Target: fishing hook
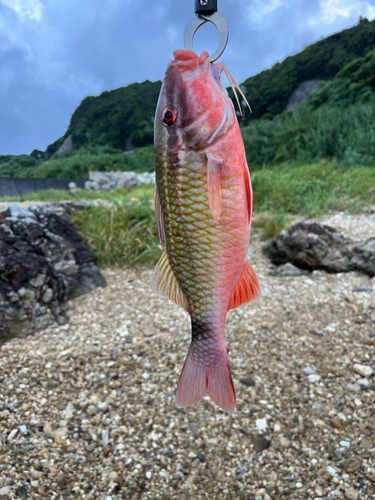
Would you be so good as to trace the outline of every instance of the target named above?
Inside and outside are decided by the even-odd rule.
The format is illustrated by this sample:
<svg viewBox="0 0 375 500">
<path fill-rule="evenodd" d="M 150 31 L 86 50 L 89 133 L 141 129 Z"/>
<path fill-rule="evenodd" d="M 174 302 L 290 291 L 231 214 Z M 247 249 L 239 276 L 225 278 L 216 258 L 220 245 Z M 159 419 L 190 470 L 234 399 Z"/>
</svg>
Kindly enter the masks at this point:
<svg viewBox="0 0 375 500">
<path fill-rule="evenodd" d="M 189 21 L 186 27 L 184 37 L 184 45 L 186 50 L 193 50 L 193 41 L 196 31 L 207 22 L 210 22 L 216 26 L 219 36 L 219 44 L 215 53 L 209 56 L 209 61 L 212 62 L 216 61 L 223 53 L 227 45 L 229 36 L 229 30 L 226 18 L 221 14 L 217 12 L 217 0 L 195 0 L 195 11 L 196 17 Z"/>
</svg>

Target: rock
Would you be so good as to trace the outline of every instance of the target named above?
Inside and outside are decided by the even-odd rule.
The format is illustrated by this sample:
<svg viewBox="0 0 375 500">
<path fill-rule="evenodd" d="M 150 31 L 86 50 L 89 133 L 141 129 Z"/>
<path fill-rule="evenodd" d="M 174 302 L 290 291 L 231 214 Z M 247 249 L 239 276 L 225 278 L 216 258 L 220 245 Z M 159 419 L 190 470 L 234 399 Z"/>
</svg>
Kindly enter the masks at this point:
<svg viewBox="0 0 375 500">
<path fill-rule="evenodd" d="M 57 150 L 55 154 L 58 156 L 61 156 L 68 152 L 74 151 L 73 150 L 73 137 L 70 133 L 65 139 L 63 143 Z"/>
<path fill-rule="evenodd" d="M 293 277 L 300 276 L 306 274 L 303 270 L 288 262 L 287 263 L 279 267 L 275 273 L 277 276 L 282 277 Z"/>
<path fill-rule="evenodd" d="M 306 101 L 311 92 L 313 92 L 317 90 L 321 82 L 320 80 L 307 80 L 300 83 L 297 88 L 293 91 L 290 97 L 286 110 L 288 111 L 292 110 L 300 104 Z"/>
<path fill-rule="evenodd" d="M 280 439 L 280 443 L 281 447 L 285 447 L 285 448 L 289 447 L 291 443 L 290 444 L 290 440 L 287 437 L 283 436 L 281 436 Z"/>
<path fill-rule="evenodd" d="M 346 448 L 341 447 L 334 449 L 334 454 L 336 458 L 341 459 L 346 452 Z"/>
<path fill-rule="evenodd" d="M 333 427 L 338 428 L 338 429 L 343 428 L 343 424 L 341 420 L 339 418 L 335 417 L 334 416 L 331 420 L 331 423 Z"/>
<path fill-rule="evenodd" d="M 258 437 L 254 437 L 251 441 L 254 446 L 255 451 L 259 453 L 269 448 L 271 442 L 267 439 L 263 437 L 259 436 Z"/>
<path fill-rule="evenodd" d="M 267 428 L 268 424 L 267 423 L 267 419 L 265 418 L 261 418 L 263 419 L 256 419 L 256 426 L 258 430 L 265 430 Z"/>
<path fill-rule="evenodd" d="M 349 271 L 353 269 L 350 259 L 350 253 L 348 246 L 352 241 L 344 237 L 333 228 L 329 226 L 307 221 L 298 223 L 283 231 L 270 242 L 263 246 L 263 252 L 271 259 L 272 263 L 279 266 L 289 262 L 296 266 L 309 270 L 322 269 L 332 272 L 338 272 Z"/>
<path fill-rule="evenodd" d="M 359 492 L 353 488 L 349 488 L 345 490 L 345 499 L 350 500 L 357 500 L 359 497 Z"/>
<path fill-rule="evenodd" d="M 360 386 L 368 387 L 369 385 L 369 381 L 366 379 L 360 379 L 356 381 L 356 385 L 357 384 Z"/>
<path fill-rule="evenodd" d="M 315 412 L 320 413 L 324 411 L 324 407 L 319 403 L 318 402 L 314 402 L 312 405 L 312 408 Z"/>
<path fill-rule="evenodd" d="M 361 466 L 361 462 L 359 460 L 351 458 L 347 459 L 342 462 L 342 467 L 348 472 L 355 472 L 359 470 Z"/>
<path fill-rule="evenodd" d="M 371 276 L 375 276 L 375 236 L 353 247 L 351 251 L 352 257 L 352 263 L 355 267 L 357 269 Z"/>
<path fill-rule="evenodd" d="M 255 386 L 255 382 L 251 376 L 248 376 L 248 377 L 240 379 L 240 383 L 248 387 Z"/>
<path fill-rule="evenodd" d="M 76 183 L 74 182 L 69 182 L 68 187 L 68 189 L 70 193 L 74 193 L 76 192 L 78 188 Z"/>
<path fill-rule="evenodd" d="M 354 364 L 353 366 L 353 370 L 356 374 L 357 373 L 363 377 L 369 377 L 372 375 L 373 371 L 372 367 L 364 365 L 358 364 Z"/>
<path fill-rule="evenodd" d="M 331 272 L 345 272 L 357 270 L 367 273 L 371 276 L 375 276 L 375 238 L 371 238 L 352 247 L 352 240 L 343 236 L 334 228 L 314 222 L 306 221 L 294 225 L 283 231 L 270 242 L 265 244 L 263 248 L 264 254 L 269 257 L 272 263 L 278 266 L 284 266 L 289 263 L 303 270 L 316 270 L 321 269 Z"/>
<path fill-rule="evenodd" d="M 317 374 L 312 374 L 308 376 L 308 380 L 312 383 L 314 383 L 318 382 L 321 378 L 321 376 Z"/>
<path fill-rule="evenodd" d="M 360 447 L 366 450 L 368 450 L 374 448 L 374 442 L 370 439 L 363 439 L 361 442 Z"/>
<path fill-rule="evenodd" d="M 60 472 L 57 477 L 56 481 L 58 485 L 60 488 L 64 488 L 66 487 L 68 483 L 68 479 L 64 473 L 62 472 Z"/>
<path fill-rule="evenodd" d="M 10 494 L 11 490 L 10 486 L 7 486 L 0 488 L 0 497 L 2 496 L 6 496 Z"/>
<path fill-rule="evenodd" d="M 337 473 L 335 469 L 331 466 L 327 466 L 326 469 L 327 472 L 332 476 L 337 476 Z"/>
<path fill-rule="evenodd" d="M 85 189 L 90 190 L 112 190 L 118 188 L 126 188 L 148 184 L 155 184 L 155 173 L 146 173 L 138 174 L 134 172 L 123 172 L 119 171 L 115 172 L 93 172 L 89 172 L 89 180 L 85 184 Z"/>
<path fill-rule="evenodd" d="M 98 286 L 105 286 L 105 281 L 94 263 L 93 258 L 74 227 L 70 224 L 68 216 L 73 209 L 81 209 L 87 204 L 80 202 L 78 203 L 54 203 L 36 207 L 32 205 L 27 210 L 11 203 L 8 209 L 0 213 L 0 345 L 10 339 L 16 337 L 22 338 L 57 323 L 61 325 L 68 322 L 64 305 L 68 300 L 89 292 Z"/>
<path fill-rule="evenodd" d="M 302 372 L 306 375 L 308 376 L 311 375 L 315 374 L 315 372 L 312 368 L 308 367 L 306 367 L 302 369 Z"/>
<path fill-rule="evenodd" d="M 176 473 L 174 474 L 172 479 L 176 481 L 178 481 L 182 479 L 180 474 L 178 473 Z"/>
<path fill-rule="evenodd" d="M 24 498 L 24 499 L 28 497 L 26 487 L 22 485 L 23 486 L 19 486 L 16 490 L 16 494 L 18 498 Z"/>
</svg>

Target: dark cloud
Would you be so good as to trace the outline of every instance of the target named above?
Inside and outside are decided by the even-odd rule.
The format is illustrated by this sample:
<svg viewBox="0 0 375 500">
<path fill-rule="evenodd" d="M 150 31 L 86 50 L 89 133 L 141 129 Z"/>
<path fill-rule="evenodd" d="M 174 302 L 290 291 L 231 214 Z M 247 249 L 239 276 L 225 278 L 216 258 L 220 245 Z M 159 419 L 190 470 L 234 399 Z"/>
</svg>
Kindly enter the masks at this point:
<svg viewBox="0 0 375 500">
<path fill-rule="evenodd" d="M 183 48 L 183 33 L 187 22 L 193 15 L 193 0 L 66 0 L 0 0 L 0 154 L 12 154 L 29 153 L 33 148 L 43 149 L 64 133 L 72 113 L 85 96 L 92 95 L 137 81 L 161 79 L 174 48 Z M 232 73 L 239 82 L 302 49 L 303 45 L 355 24 L 359 15 L 375 17 L 375 0 L 351 2 L 351 0 L 255 0 L 219 0 L 219 9 L 227 18 L 230 28 L 230 40 L 224 59 Z M 195 40 L 195 50 L 214 49 L 217 37 L 212 26 L 199 31 Z"/>
</svg>

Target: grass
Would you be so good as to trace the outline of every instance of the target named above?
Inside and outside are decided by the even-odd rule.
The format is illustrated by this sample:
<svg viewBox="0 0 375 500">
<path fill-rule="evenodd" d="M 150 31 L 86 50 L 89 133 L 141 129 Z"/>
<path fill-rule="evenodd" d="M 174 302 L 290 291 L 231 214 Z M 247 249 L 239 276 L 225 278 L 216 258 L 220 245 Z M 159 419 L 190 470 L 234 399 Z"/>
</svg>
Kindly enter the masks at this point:
<svg viewBox="0 0 375 500">
<path fill-rule="evenodd" d="M 263 238 L 275 237 L 288 223 L 289 215 L 298 215 L 304 217 L 315 217 L 331 211 L 357 212 L 375 203 L 375 169 L 359 166 L 346 168 L 326 161 L 322 161 L 311 165 L 281 164 L 276 167 L 260 167 L 251 172 L 254 210 L 253 227 L 258 230 Z M 161 254 L 162 250 L 158 240 L 153 208 L 153 186 L 143 186 L 128 189 L 117 189 L 112 192 L 106 191 L 78 191 L 72 195 L 61 191 L 46 191 L 27 195 L 23 198 L 34 201 L 85 200 L 103 199 L 114 203 L 93 206 L 81 212 L 74 212 L 71 219 L 95 255 L 99 266 L 111 265 L 120 267 L 129 266 L 154 265 Z M 20 201 L 18 197 L 8 201 Z"/>
<path fill-rule="evenodd" d="M 73 200 L 74 201 L 82 201 L 80 200 L 90 201 L 99 199 L 108 200 L 128 201 L 132 198 L 147 198 L 151 199 L 153 197 L 154 185 L 145 185 L 143 186 L 135 187 L 123 189 L 122 188 L 118 188 L 112 191 L 103 190 L 101 191 L 94 191 L 78 190 L 74 193 L 70 193 L 66 191 L 49 189 L 51 190 L 40 191 L 36 193 L 30 193 L 26 194 L 21 197 L 6 197 L 0 198 L 0 203 L 6 201 L 14 202 L 25 201 L 43 201 L 48 202 Z"/>
<path fill-rule="evenodd" d="M 375 167 L 375 135 L 373 131 L 373 124 L 375 120 L 375 97 L 370 96 L 368 102 L 358 102 L 351 105 L 333 106 L 323 105 L 314 110 L 309 104 L 309 100 L 299 106 L 295 110 L 283 113 L 272 120 L 261 119 L 242 129 L 242 133 L 247 155 L 248 166 L 253 170 L 263 166 L 278 166 L 285 162 L 293 162 L 308 165 L 327 159 L 333 163 L 348 167 L 359 165 Z M 315 96 L 313 92 L 311 99 Z"/>
<path fill-rule="evenodd" d="M 85 242 L 92 250 L 96 258 L 97 264 L 101 267 L 107 266 L 132 267 L 155 264 L 161 256 L 162 248 L 159 243 L 152 202 L 149 198 L 129 201 L 115 201 L 110 207 L 101 205 L 72 213 L 72 222 L 81 234 Z"/>
<path fill-rule="evenodd" d="M 332 211 L 345 211 L 354 212 L 362 210 L 366 206 L 375 203 L 375 168 L 359 167 L 345 168 L 329 162 L 322 161 L 312 165 L 297 165 L 283 164 L 276 167 L 264 167 L 251 173 L 253 192 L 253 203 L 256 211 L 283 214 L 297 214 L 307 217 L 311 217 Z"/>
</svg>

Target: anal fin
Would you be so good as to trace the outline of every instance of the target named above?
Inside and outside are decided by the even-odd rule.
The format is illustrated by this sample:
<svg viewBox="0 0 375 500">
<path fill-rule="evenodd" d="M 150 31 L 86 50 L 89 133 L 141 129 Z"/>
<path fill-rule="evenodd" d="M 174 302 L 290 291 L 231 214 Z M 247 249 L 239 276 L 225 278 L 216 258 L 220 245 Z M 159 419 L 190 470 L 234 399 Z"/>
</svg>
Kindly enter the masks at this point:
<svg viewBox="0 0 375 500">
<path fill-rule="evenodd" d="M 228 310 L 234 309 L 249 302 L 259 300 L 261 297 L 261 292 L 259 282 L 254 270 L 248 261 L 247 261 L 244 268 L 242 273 L 234 289 L 229 305 Z"/>
<path fill-rule="evenodd" d="M 166 251 L 164 251 L 155 269 L 150 283 L 151 289 L 161 295 L 182 307 L 188 312 L 189 312 L 188 302 L 175 277 L 170 265 Z"/>
</svg>

